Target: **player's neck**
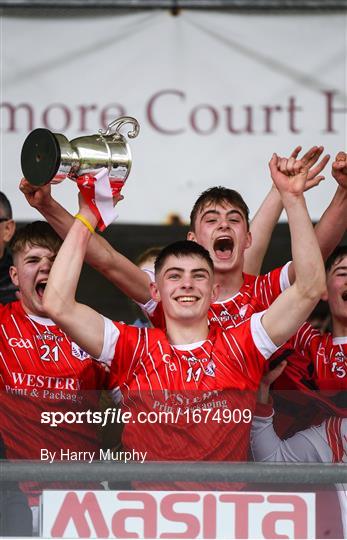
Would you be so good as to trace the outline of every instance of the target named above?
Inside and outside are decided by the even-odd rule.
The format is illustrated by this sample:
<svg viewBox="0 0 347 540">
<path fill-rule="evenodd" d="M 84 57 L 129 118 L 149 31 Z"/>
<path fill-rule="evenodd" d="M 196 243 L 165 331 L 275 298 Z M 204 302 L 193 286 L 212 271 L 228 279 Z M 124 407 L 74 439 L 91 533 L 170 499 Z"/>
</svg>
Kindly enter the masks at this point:
<svg viewBox="0 0 347 540">
<path fill-rule="evenodd" d="M 190 324 L 186 321 L 179 322 L 175 321 L 166 320 L 167 331 L 166 331 L 169 342 L 172 345 L 186 345 L 206 340 L 209 332 L 209 328 L 207 318 L 201 321 L 195 322 Z"/>
<path fill-rule="evenodd" d="M 233 296 L 238 293 L 243 284 L 244 280 L 242 270 L 236 271 L 234 270 L 230 272 L 221 272 L 215 271 L 215 283 L 219 285 L 219 292 L 218 296 L 217 301 L 222 301 L 227 299 Z"/>
<path fill-rule="evenodd" d="M 30 316 L 37 317 L 45 319 L 49 319 L 47 315 L 45 313 L 38 310 L 34 310 L 31 308 L 29 308 L 21 299 L 21 305 L 25 313 L 30 317 Z"/>
<path fill-rule="evenodd" d="M 333 337 L 346 337 L 347 335 L 347 320 L 340 320 L 336 318 L 332 317 L 332 333 Z"/>
</svg>

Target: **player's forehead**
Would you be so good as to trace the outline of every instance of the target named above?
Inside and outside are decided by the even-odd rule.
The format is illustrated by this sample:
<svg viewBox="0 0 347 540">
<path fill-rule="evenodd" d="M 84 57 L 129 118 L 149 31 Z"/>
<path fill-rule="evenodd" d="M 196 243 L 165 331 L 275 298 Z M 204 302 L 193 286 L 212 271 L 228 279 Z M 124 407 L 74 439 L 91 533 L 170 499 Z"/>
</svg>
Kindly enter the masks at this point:
<svg viewBox="0 0 347 540">
<path fill-rule="evenodd" d="M 211 274 L 211 269 L 207 261 L 202 257 L 196 254 L 186 254 L 178 256 L 174 255 L 169 255 L 165 261 L 162 268 L 160 273 L 163 275 L 171 269 L 176 269 L 176 270 L 193 272 L 201 269 L 205 269 Z"/>
<path fill-rule="evenodd" d="M 339 270 L 346 270 L 347 272 L 347 254 L 337 258 L 333 263 L 331 267 L 328 272 L 328 277 L 336 275 Z"/>
<path fill-rule="evenodd" d="M 18 253 L 22 258 L 33 257 L 39 257 L 37 258 L 46 257 L 55 257 L 56 253 L 51 249 L 45 246 L 42 246 L 38 244 L 32 244 L 28 242 L 26 242 Z"/>
<path fill-rule="evenodd" d="M 199 208 L 197 216 L 199 220 L 203 219 L 205 215 L 214 214 L 223 216 L 230 213 L 238 213 L 244 217 L 243 213 L 239 206 L 227 200 L 217 201 L 211 201 L 207 202 Z"/>
</svg>

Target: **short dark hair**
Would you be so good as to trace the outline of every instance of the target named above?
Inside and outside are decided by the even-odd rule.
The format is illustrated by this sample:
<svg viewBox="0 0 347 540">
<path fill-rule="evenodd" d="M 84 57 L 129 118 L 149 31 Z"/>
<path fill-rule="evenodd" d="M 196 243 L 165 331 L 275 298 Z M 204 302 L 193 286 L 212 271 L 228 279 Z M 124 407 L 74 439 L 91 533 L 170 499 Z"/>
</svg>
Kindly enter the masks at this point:
<svg viewBox="0 0 347 540">
<path fill-rule="evenodd" d="M 54 253 L 58 252 L 61 245 L 62 241 L 58 235 L 48 223 L 43 221 L 36 221 L 17 230 L 10 243 L 10 248 L 13 256 L 22 251 L 28 245 L 33 247 L 37 246 L 46 248 L 50 250 Z"/>
<path fill-rule="evenodd" d="M 210 204 L 222 204 L 228 203 L 233 205 L 240 209 L 245 218 L 247 224 L 247 228 L 249 228 L 249 209 L 239 192 L 238 191 L 220 186 L 216 186 L 208 189 L 201 193 L 194 205 L 190 215 L 190 228 L 193 232 L 195 229 L 195 224 L 198 212 Z"/>
<path fill-rule="evenodd" d="M 338 262 L 344 258 L 347 254 L 347 245 L 340 245 L 333 251 L 326 261 L 325 266 L 326 272 L 328 272 L 336 262 Z"/>
<path fill-rule="evenodd" d="M 207 262 L 212 272 L 214 271 L 213 262 L 208 251 L 203 247 L 199 244 L 195 242 L 187 240 L 183 240 L 171 244 L 162 249 L 155 261 L 155 274 L 158 274 L 164 265 L 169 256 L 173 255 L 177 257 L 190 256 L 194 256 L 199 257 Z"/>
<path fill-rule="evenodd" d="M 5 215 L 0 215 L 0 217 L 6 218 L 10 220 L 11 218 L 12 220 L 12 210 L 11 205 L 8 199 L 4 193 L 0 191 L 0 208 L 2 212 Z"/>
</svg>

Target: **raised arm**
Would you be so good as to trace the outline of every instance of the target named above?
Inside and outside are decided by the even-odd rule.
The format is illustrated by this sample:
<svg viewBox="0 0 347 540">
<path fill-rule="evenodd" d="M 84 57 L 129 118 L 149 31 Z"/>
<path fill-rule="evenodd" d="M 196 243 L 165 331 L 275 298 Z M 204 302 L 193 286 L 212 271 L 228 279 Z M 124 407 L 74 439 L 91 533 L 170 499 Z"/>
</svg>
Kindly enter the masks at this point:
<svg viewBox="0 0 347 540">
<path fill-rule="evenodd" d="M 338 185 L 335 193 L 331 201 L 318 222 L 315 227 L 315 231 L 324 261 L 326 261 L 329 256 L 338 245 L 346 231 L 347 221 L 347 154 L 341 151 L 337 155 L 332 165 L 332 174 Z M 295 269 L 293 264 L 289 269 L 289 279 L 292 284 L 295 278 Z"/>
<path fill-rule="evenodd" d="M 250 230 L 252 237 L 252 242 L 250 247 L 245 251 L 244 260 L 244 272 L 255 275 L 260 273 L 264 258 L 270 242 L 273 231 L 278 221 L 283 210 L 283 204 L 279 192 L 273 184 L 270 190 L 261 204 L 250 224 Z"/>
<path fill-rule="evenodd" d="M 85 261 L 102 274 L 114 285 L 120 289 L 123 293 L 137 302 L 145 304 L 150 298 L 149 289 L 150 279 L 146 273 L 141 270 L 132 262 L 113 248 L 104 238 L 95 233 L 88 244 Z M 39 188 L 31 185 L 27 180 L 22 179 L 20 187 L 30 205 L 38 210 L 57 232 L 61 238 L 65 238 L 75 219 L 57 202 L 52 198 L 49 184 Z"/>
<path fill-rule="evenodd" d="M 48 316 L 84 350 L 95 358 L 99 358 L 103 349 L 104 339 L 104 319 L 99 313 L 87 306 L 77 302 L 75 298 L 76 290 L 88 244 L 93 235 L 86 225 L 79 220 L 75 219 L 58 253 L 49 275 L 43 298 L 43 307 Z M 80 213 L 95 227 L 96 223 L 96 218 L 81 199 Z"/>
<path fill-rule="evenodd" d="M 275 153 L 270 162 L 270 169 L 273 180 L 279 190 L 288 219 L 291 236 L 291 241 L 293 261 L 296 269 L 296 279 L 293 285 L 283 292 L 268 309 L 262 317 L 262 323 L 270 338 L 278 347 L 290 338 L 307 318 L 325 290 L 325 274 L 323 262 L 319 247 L 307 209 L 303 193 L 308 173 L 313 164 L 317 161 L 317 149 L 313 148 L 300 160 L 292 158 L 280 160 Z"/>
<path fill-rule="evenodd" d="M 336 157 L 332 165 L 332 174 L 338 185 L 335 193 L 329 205 L 321 217 L 315 228 L 315 232 L 317 236 L 324 261 L 327 259 L 331 253 L 340 242 L 347 228 L 347 154 L 344 152 L 339 152 Z"/>
<path fill-rule="evenodd" d="M 244 272 L 256 275 L 260 273 L 263 260 L 269 245 L 273 231 L 283 210 L 283 205 L 281 197 L 274 182 L 272 186 L 251 222 L 250 229 L 252 236 L 252 243 L 245 253 Z M 329 160 L 329 156 L 324 156 L 320 162 L 316 165 L 312 166 L 308 173 L 305 185 L 305 192 L 318 184 L 325 178 L 320 174 Z M 301 151 L 302 147 L 298 145 L 291 154 L 290 157 L 296 159 Z M 324 147 L 312 147 L 304 157 L 315 148 L 317 149 L 317 159 L 323 153 Z M 289 276 L 293 282 L 295 277 L 292 269 Z"/>
</svg>

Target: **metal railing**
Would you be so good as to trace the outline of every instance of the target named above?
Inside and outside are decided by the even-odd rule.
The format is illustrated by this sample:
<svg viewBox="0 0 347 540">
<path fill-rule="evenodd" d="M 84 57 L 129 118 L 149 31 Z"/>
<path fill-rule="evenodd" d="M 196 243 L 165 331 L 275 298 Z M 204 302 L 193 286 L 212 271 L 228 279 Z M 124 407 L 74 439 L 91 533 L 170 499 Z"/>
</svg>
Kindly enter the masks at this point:
<svg viewBox="0 0 347 540">
<path fill-rule="evenodd" d="M 347 464 L 297 463 L 194 462 L 131 462 L 127 463 L 121 462 L 57 462 L 50 464 L 39 461 L 10 461 L 2 460 L 0 464 L 0 478 L 2 482 L 17 481 L 34 481 L 38 482 L 57 481 L 89 481 L 130 482 L 134 480 L 144 482 L 222 482 L 264 483 L 283 484 L 326 484 L 347 483 Z"/>
<path fill-rule="evenodd" d="M 170 9 L 177 14 L 177 10 L 185 8 L 194 9 L 194 8 L 203 9 L 254 9 L 258 10 L 269 9 L 307 9 L 311 10 L 317 8 L 326 10 L 339 9 L 345 9 L 347 6 L 347 0 L 0 0 L 0 7 L 13 8 L 98 8 L 157 9 Z"/>
</svg>

